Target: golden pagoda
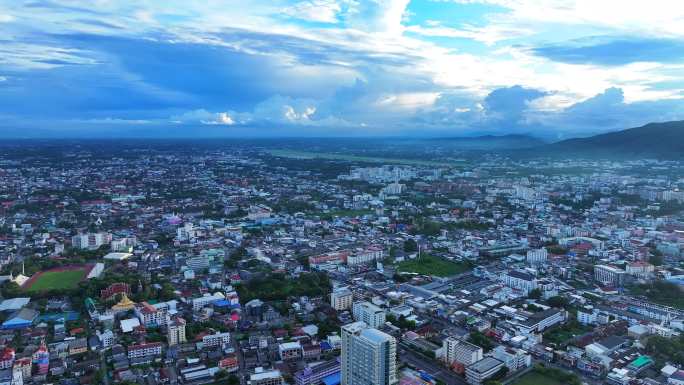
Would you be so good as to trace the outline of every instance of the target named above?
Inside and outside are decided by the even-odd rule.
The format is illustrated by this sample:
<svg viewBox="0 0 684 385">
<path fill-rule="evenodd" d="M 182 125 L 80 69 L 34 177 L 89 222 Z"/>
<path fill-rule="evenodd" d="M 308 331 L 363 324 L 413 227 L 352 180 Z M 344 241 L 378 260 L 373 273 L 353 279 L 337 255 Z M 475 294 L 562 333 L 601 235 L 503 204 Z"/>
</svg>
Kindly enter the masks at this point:
<svg viewBox="0 0 684 385">
<path fill-rule="evenodd" d="M 120 301 L 111 307 L 111 310 L 116 313 L 118 312 L 122 312 L 130 310 L 134 308 L 136 304 L 134 301 L 130 300 L 126 294 L 127 293 L 122 293 L 122 296 Z"/>
</svg>

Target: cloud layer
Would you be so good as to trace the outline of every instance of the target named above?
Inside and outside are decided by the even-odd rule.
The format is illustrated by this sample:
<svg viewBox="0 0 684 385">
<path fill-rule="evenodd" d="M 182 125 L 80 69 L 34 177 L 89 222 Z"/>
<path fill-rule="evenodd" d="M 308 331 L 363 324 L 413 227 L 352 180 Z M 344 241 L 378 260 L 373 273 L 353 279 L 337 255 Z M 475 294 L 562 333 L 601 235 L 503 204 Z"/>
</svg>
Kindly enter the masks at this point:
<svg viewBox="0 0 684 385">
<path fill-rule="evenodd" d="M 49 0 L 0 1 L 0 135 L 49 136 L 163 134 L 166 129 L 195 135 L 207 132 L 229 135 L 452 135 L 521 132 L 556 138 L 625 128 L 653 121 L 684 119 L 684 8 L 656 0 L 648 2 L 542 0 L 533 3 L 514 0 L 431 1 L 427 0 L 300 0 L 204 2 L 170 1 L 163 2 L 103 1 Z"/>
</svg>

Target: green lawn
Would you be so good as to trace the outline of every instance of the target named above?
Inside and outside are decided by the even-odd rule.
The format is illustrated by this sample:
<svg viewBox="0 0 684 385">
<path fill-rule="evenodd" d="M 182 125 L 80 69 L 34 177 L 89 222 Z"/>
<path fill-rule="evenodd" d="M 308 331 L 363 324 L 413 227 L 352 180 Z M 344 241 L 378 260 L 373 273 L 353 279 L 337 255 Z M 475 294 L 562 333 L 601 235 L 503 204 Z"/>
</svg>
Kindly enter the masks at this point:
<svg viewBox="0 0 684 385">
<path fill-rule="evenodd" d="M 397 266 L 397 270 L 401 272 L 411 272 L 425 275 L 446 276 L 451 276 L 465 272 L 471 269 L 468 263 L 454 262 L 430 255 L 422 255 L 420 259 L 409 260 L 401 262 Z"/>
<path fill-rule="evenodd" d="M 544 333 L 543 337 L 544 341 L 558 344 L 562 344 L 570 342 L 575 337 L 591 331 L 593 329 L 590 327 L 584 326 L 573 320 L 564 325 L 550 330 Z"/>
<path fill-rule="evenodd" d="M 75 288 L 85 275 L 85 270 L 69 270 L 67 271 L 51 271 L 45 272 L 26 290 L 30 292 L 34 292 L 57 289 L 59 290 Z"/>
<path fill-rule="evenodd" d="M 563 383 L 555 379 L 536 372 L 535 371 L 531 371 L 518 379 L 513 385 L 563 385 Z"/>
</svg>

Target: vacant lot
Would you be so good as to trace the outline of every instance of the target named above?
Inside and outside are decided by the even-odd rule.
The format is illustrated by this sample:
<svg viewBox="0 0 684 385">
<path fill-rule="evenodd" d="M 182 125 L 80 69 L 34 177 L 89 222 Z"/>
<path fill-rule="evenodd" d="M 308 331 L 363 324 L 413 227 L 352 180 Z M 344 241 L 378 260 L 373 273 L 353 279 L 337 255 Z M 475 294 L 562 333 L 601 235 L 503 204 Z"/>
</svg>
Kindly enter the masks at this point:
<svg viewBox="0 0 684 385">
<path fill-rule="evenodd" d="M 513 383 L 513 385 L 563 385 L 563 383 L 555 379 L 533 371 L 526 374 Z"/>
<path fill-rule="evenodd" d="M 71 289 L 76 288 L 78 284 L 85 276 L 86 272 L 86 268 L 71 268 L 73 269 L 54 271 L 48 271 L 40 272 L 38 277 L 27 285 L 26 290 L 30 292 L 34 292 L 52 290 L 58 290 Z"/>
<path fill-rule="evenodd" d="M 454 262 L 430 255 L 422 255 L 419 259 L 409 260 L 399 263 L 397 267 L 398 271 L 403 272 L 411 272 L 425 275 L 448 276 L 459 274 L 468 271 L 471 267 L 466 263 Z"/>
</svg>

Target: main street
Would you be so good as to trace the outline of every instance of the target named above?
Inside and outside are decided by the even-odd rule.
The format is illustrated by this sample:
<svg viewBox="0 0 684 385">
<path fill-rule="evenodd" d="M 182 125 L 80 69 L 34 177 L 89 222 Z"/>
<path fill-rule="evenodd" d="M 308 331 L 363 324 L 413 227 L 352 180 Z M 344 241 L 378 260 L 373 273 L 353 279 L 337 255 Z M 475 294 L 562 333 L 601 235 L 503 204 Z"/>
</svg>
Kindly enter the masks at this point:
<svg viewBox="0 0 684 385">
<path fill-rule="evenodd" d="M 464 378 L 459 377 L 459 376 L 438 364 L 436 361 L 428 359 L 400 345 L 398 345 L 399 358 L 400 362 L 424 371 L 428 374 L 448 385 L 465 385 L 467 384 Z"/>
</svg>

